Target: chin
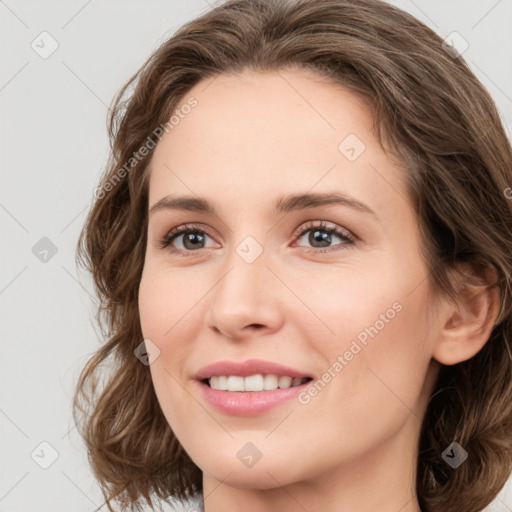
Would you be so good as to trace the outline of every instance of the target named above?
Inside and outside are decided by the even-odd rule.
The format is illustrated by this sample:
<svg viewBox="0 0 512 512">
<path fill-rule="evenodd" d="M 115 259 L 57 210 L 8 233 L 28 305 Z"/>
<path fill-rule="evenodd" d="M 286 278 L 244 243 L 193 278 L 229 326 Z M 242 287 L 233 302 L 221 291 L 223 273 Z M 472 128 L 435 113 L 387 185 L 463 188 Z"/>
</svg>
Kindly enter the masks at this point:
<svg viewBox="0 0 512 512">
<path fill-rule="evenodd" d="M 280 486 L 287 485 L 303 480 L 301 468 L 297 467 L 296 458 L 291 455 L 288 462 L 283 460 L 277 461 L 269 457 L 265 462 L 264 456 L 251 467 L 247 466 L 235 458 L 228 456 L 225 453 L 212 456 L 209 460 L 202 460 L 194 461 L 203 472 L 212 478 L 225 484 L 236 488 L 261 490 L 272 489 Z"/>
<path fill-rule="evenodd" d="M 231 466 L 232 473 L 227 476 L 227 472 L 217 471 L 214 473 L 209 473 L 211 477 L 218 481 L 221 481 L 225 485 L 241 489 L 267 490 L 292 483 L 294 481 L 288 481 L 280 471 L 270 469 L 268 473 L 261 469 L 256 472 L 255 468 L 247 469 L 234 468 Z M 275 476 L 273 479 L 271 475 Z"/>
</svg>

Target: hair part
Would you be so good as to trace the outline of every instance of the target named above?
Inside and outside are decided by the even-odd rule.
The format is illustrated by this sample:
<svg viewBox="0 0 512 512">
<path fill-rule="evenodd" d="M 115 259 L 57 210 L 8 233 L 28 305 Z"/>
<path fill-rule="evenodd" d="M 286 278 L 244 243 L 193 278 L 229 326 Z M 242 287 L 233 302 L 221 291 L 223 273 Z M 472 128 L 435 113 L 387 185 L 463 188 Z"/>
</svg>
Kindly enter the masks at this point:
<svg viewBox="0 0 512 512">
<path fill-rule="evenodd" d="M 112 152 L 100 185 L 103 189 L 148 140 L 158 143 L 154 128 L 165 124 L 177 106 L 197 83 L 224 73 L 261 72 L 304 68 L 363 99 L 372 111 L 377 140 L 402 169 L 409 201 L 416 212 L 428 282 L 435 297 L 445 296 L 457 301 L 458 292 L 450 276 L 467 268 L 466 283 L 482 283 L 482 270 L 494 268 L 500 295 L 500 311 L 488 343 L 471 359 L 452 366 L 442 366 L 421 429 L 416 485 L 419 502 L 423 512 L 480 511 L 495 498 L 512 471 L 512 355 L 512 202 L 503 194 L 512 181 L 512 151 L 493 100 L 462 58 L 454 58 L 442 48 L 443 39 L 408 13 L 379 0 L 230 0 L 184 25 L 156 51 L 116 95 L 108 125 Z M 109 505 L 113 499 L 128 510 L 138 510 L 141 498 L 152 506 L 152 496 L 186 498 L 202 490 L 202 473 L 185 452 L 164 417 L 153 388 L 149 370 L 133 354 L 143 339 L 138 311 L 138 289 L 144 264 L 147 230 L 148 182 L 152 150 L 113 187 L 93 202 L 77 246 L 77 262 L 91 272 L 101 302 L 96 316 L 106 342 L 90 359 L 80 375 L 73 402 L 73 416 L 87 447 L 90 464 Z M 454 472 L 440 456 L 454 439 L 470 453 L 469 458 Z M 107 376 L 101 387 L 97 376 Z"/>
</svg>

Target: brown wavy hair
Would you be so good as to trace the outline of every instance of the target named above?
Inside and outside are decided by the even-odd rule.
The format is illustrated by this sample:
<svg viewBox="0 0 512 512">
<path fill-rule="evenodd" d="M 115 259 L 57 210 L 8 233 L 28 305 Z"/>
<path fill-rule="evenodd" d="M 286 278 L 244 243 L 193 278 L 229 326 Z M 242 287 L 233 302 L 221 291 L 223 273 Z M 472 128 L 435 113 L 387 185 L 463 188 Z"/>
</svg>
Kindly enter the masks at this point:
<svg viewBox="0 0 512 512">
<path fill-rule="evenodd" d="M 143 500 L 153 507 L 155 498 L 185 498 L 202 491 L 202 473 L 185 452 L 166 421 L 155 395 L 149 370 L 133 354 L 143 339 L 138 310 L 138 288 L 144 263 L 147 230 L 148 172 L 152 149 L 141 159 L 140 147 L 154 147 L 159 140 L 156 128 L 165 124 L 193 85 L 224 72 L 273 71 L 289 68 L 309 69 L 361 97 L 372 110 L 378 140 L 405 168 L 408 196 L 418 217 L 423 256 L 433 290 L 456 301 L 457 293 L 449 277 L 450 271 L 469 265 L 468 282 L 478 281 L 479 269 L 494 268 L 500 299 L 499 314 L 487 343 L 474 357 L 458 364 L 442 366 L 421 427 L 416 480 L 417 495 L 423 512 L 478 512 L 494 500 L 512 472 L 512 202 L 512 150 L 493 100 L 463 59 L 446 50 L 441 37 L 411 15 L 380 0 L 229 0 L 181 27 L 152 54 L 114 98 L 108 124 L 112 152 L 77 245 L 77 263 L 91 272 L 100 301 L 96 317 L 105 341 L 82 369 L 73 398 L 73 417 L 88 449 L 89 461 L 110 509 L 112 500 L 127 510 L 139 510 Z M 456 470 L 450 469 L 440 454 L 455 440 L 469 453 L 469 458 Z"/>
</svg>

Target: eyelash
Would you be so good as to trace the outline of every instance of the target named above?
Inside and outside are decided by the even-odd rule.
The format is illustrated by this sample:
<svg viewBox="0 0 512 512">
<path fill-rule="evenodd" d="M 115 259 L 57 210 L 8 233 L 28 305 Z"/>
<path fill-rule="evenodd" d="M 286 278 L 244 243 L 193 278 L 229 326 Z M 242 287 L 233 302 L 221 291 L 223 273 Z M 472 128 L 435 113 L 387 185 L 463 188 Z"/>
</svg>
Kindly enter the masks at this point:
<svg viewBox="0 0 512 512">
<path fill-rule="evenodd" d="M 171 245 L 174 240 L 181 235 L 189 233 L 210 235 L 205 231 L 200 229 L 195 225 L 184 224 L 173 229 L 165 235 L 165 237 L 158 242 L 161 249 L 167 249 L 174 254 L 180 254 L 187 257 L 193 253 L 199 252 L 203 249 L 193 250 L 185 250 L 173 248 Z M 294 233 L 294 238 L 299 239 L 306 233 L 311 230 L 324 231 L 331 235 L 335 235 L 344 240 L 345 244 L 337 244 L 344 246 L 355 244 L 355 239 L 348 231 L 335 227 L 330 227 L 323 221 L 317 224 L 311 220 Z M 312 248 L 307 252 L 318 253 L 324 253 L 345 249 L 334 249 L 331 247 L 324 249 L 318 249 Z"/>
</svg>

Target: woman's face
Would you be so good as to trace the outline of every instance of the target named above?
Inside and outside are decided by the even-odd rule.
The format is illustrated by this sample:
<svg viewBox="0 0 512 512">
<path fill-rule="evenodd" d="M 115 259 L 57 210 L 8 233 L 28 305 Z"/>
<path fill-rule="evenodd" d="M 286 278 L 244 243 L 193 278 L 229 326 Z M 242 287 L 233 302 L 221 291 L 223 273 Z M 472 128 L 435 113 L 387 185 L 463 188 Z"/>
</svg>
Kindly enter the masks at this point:
<svg viewBox="0 0 512 512">
<path fill-rule="evenodd" d="M 301 70 L 262 74 L 223 75 L 198 83 L 179 105 L 194 104 L 194 108 L 183 108 L 154 151 L 150 174 L 148 240 L 139 298 L 142 333 L 161 351 L 150 367 L 155 391 L 166 419 L 186 451 L 208 479 L 243 488 L 266 489 L 338 475 L 353 478 L 396 474 L 404 468 L 413 473 L 421 421 L 438 368 L 431 355 L 437 326 L 431 320 L 426 267 L 421 258 L 417 222 L 401 179 L 402 173 L 378 144 L 369 110 L 356 96 Z M 172 229 L 186 226 L 189 231 L 168 237 Z"/>
</svg>

